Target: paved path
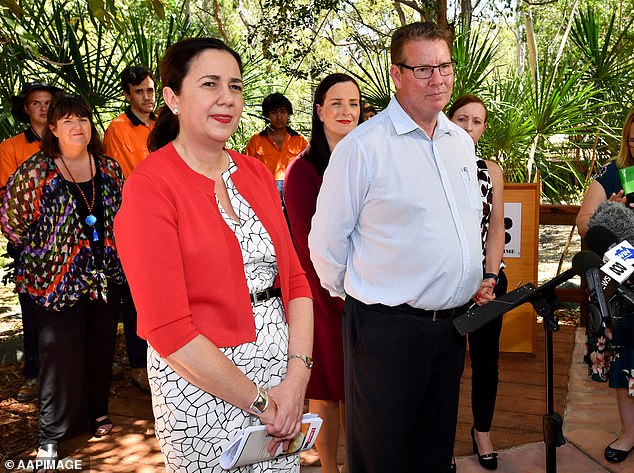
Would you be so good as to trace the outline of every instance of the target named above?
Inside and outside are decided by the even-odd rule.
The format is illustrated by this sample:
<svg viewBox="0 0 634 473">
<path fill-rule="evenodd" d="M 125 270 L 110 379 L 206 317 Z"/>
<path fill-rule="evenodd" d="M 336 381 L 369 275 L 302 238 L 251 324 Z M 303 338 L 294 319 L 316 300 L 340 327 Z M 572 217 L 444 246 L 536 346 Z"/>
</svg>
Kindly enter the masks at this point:
<svg viewBox="0 0 634 473">
<path fill-rule="evenodd" d="M 568 443 L 557 449 L 557 472 L 562 473 L 634 472 L 634 454 L 620 465 L 608 464 L 603 458 L 603 450 L 616 436 L 619 425 L 617 408 L 613 393 L 605 385 L 590 381 L 586 375 L 586 367 L 582 364 L 583 342 L 583 329 L 576 329 L 574 347 L 569 367 L 568 392 L 564 416 L 564 432 Z M 153 431 L 152 415 L 148 397 L 130 386 L 110 402 L 111 417 L 116 425 L 112 435 L 102 439 L 79 437 L 65 444 L 65 448 L 72 452 L 71 458 L 90 458 L 91 472 L 147 473 L 164 471 L 162 459 Z M 536 441 L 500 451 L 498 473 L 533 473 L 546 471 L 544 442 Z M 458 473 L 482 473 L 486 471 L 479 466 L 475 455 L 462 455 L 457 458 Z M 302 473 L 320 473 L 319 466 L 302 466 Z M 339 456 L 343 463 L 343 445 Z"/>
</svg>

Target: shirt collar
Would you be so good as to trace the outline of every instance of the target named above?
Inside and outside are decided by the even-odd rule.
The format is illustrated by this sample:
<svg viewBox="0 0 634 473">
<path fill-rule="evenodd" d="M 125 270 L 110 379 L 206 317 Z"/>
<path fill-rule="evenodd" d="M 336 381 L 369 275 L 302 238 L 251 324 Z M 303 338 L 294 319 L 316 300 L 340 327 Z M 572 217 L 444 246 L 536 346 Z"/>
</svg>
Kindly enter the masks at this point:
<svg viewBox="0 0 634 473">
<path fill-rule="evenodd" d="M 398 101 L 394 94 L 386 110 L 395 128 L 397 134 L 401 135 L 409 133 L 418 129 L 425 133 L 416 122 L 407 114 Z M 450 121 L 442 111 L 438 115 L 436 126 L 434 134 L 438 136 L 447 133 L 451 134 L 455 131 L 450 126 Z"/>
<path fill-rule="evenodd" d="M 298 136 L 299 134 L 300 133 L 287 126 L 287 132 L 291 137 L 294 136 Z M 268 136 L 269 132 L 269 130 L 268 125 L 261 133 L 260 131 L 260 136 Z"/>
<path fill-rule="evenodd" d="M 145 125 L 145 123 L 141 120 L 132 112 L 131 107 L 132 106 L 128 106 L 125 111 L 125 114 L 134 126 Z M 150 120 L 153 121 L 156 119 L 155 115 L 152 111 L 150 114 Z"/>
<path fill-rule="evenodd" d="M 36 141 L 41 141 L 40 137 L 33 131 L 32 127 L 29 127 L 24 133 L 27 141 L 28 143 L 32 143 Z"/>
</svg>

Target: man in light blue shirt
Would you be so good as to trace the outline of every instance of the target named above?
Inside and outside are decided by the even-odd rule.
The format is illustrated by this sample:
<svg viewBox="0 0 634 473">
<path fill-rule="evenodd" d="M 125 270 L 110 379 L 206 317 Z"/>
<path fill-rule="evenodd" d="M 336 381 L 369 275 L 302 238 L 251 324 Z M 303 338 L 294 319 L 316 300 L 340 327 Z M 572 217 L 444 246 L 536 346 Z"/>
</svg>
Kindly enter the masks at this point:
<svg viewBox="0 0 634 473">
<path fill-rule="evenodd" d="M 346 442 L 349 473 L 398 473 L 408 471 L 451 472 L 460 380 L 464 364 L 465 340 L 452 328 L 452 319 L 466 311 L 467 305 L 480 286 L 482 278 L 480 223 L 482 206 L 476 171 L 476 159 L 472 139 L 441 112 L 451 97 L 453 77 L 449 32 L 435 24 L 418 22 L 397 29 L 392 38 L 390 72 L 397 91 L 386 110 L 349 133 L 334 150 L 324 176 L 309 239 L 312 261 L 324 287 L 346 300 L 344 311 L 344 347 L 346 394 Z"/>
</svg>

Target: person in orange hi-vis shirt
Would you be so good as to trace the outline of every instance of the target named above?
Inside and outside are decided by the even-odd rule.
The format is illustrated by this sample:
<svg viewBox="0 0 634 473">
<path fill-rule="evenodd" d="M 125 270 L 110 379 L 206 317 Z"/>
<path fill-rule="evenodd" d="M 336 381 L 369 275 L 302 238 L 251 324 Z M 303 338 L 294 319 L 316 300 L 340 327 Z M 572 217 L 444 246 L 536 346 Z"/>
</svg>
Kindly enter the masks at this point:
<svg viewBox="0 0 634 473">
<path fill-rule="evenodd" d="M 155 107 L 155 84 L 152 72 L 141 66 L 130 66 L 121 73 L 121 85 L 124 93 L 125 99 L 129 104 L 124 113 L 112 120 L 104 135 L 104 147 L 106 155 L 113 158 L 118 162 L 127 178 L 139 162 L 149 155 L 147 144 L 149 133 L 154 128 L 155 118 L 153 111 Z"/>
<path fill-rule="evenodd" d="M 115 159 L 121 167 L 125 177 L 128 178 L 136 166 L 149 155 L 147 142 L 150 132 L 154 127 L 155 121 L 154 109 L 155 105 L 155 82 L 152 72 L 143 66 L 130 66 L 121 72 L 121 85 L 126 100 L 129 104 L 124 113 L 112 120 L 104 135 L 104 150 L 106 155 Z M 131 368 L 131 375 L 133 383 L 143 392 L 149 393 L 150 389 L 147 375 L 146 362 L 147 342 L 137 335 L 137 316 L 135 307 L 127 284 L 125 284 L 122 293 L 122 305 L 121 309 L 126 343 L 126 349 Z M 113 375 L 117 376 L 122 370 L 116 363 L 113 367 Z"/>
<path fill-rule="evenodd" d="M 308 144 L 306 138 L 298 132 L 289 127 L 289 119 L 293 112 L 292 104 L 283 94 L 276 92 L 265 97 L 262 104 L 262 114 L 267 124 L 263 131 L 252 136 L 247 145 L 244 154 L 255 157 L 264 163 L 275 177 L 277 187 L 283 203 L 283 183 L 286 169 L 290 163 Z"/>
</svg>

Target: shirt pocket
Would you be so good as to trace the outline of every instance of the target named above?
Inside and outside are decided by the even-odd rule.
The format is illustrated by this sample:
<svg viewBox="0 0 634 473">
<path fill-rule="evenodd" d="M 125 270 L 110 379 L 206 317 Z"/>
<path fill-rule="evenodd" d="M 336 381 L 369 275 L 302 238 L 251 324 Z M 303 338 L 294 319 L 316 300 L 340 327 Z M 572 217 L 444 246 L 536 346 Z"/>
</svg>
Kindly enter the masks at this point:
<svg viewBox="0 0 634 473">
<path fill-rule="evenodd" d="M 469 169 L 467 167 L 463 167 L 460 172 L 461 177 L 463 182 L 465 192 L 468 204 L 473 209 L 478 211 L 482 214 L 482 197 L 481 193 L 476 176 L 469 173 Z"/>
</svg>

